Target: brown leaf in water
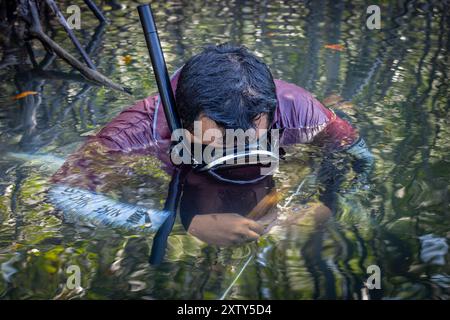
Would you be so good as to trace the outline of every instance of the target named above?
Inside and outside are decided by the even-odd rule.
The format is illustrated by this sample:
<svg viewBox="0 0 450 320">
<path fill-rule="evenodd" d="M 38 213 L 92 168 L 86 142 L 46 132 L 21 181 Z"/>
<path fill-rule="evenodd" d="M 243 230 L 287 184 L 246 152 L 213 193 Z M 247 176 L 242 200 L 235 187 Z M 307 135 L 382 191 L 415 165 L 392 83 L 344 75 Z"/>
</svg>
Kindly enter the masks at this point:
<svg viewBox="0 0 450 320">
<path fill-rule="evenodd" d="M 131 55 L 124 55 L 126 56 L 122 56 L 121 59 L 122 62 L 127 65 L 131 63 L 132 59 Z"/>
<path fill-rule="evenodd" d="M 25 91 L 23 92 L 18 94 L 14 96 L 12 96 L 13 101 L 14 100 L 18 100 L 26 97 L 30 95 L 36 95 L 39 93 L 35 91 Z"/>
<path fill-rule="evenodd" d="M 338 51 L 343 51 L 344 49 L 344 47 L 340 44 L 328 44 L 324 46 L 325 48 Z"/>
</svg>

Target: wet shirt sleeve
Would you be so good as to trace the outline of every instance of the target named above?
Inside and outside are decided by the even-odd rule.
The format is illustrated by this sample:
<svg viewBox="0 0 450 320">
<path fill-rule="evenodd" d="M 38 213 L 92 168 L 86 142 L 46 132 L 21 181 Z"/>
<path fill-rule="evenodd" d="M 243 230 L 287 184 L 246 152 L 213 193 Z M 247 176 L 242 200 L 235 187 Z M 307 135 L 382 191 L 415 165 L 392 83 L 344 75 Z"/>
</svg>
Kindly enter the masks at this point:
<svg viewBox="0 0 450 320">
<path fill-rule="evenodd" d="M 273 127 L 280 130 L 280 145 L 286 145 L 300 143 L 312 143 L 325 148 L 330 151 L 343 149 L 357 140 L 358 134 L 356 130 L 346 121 L 335 115 L 332 111 L 328 109 L 309 92 L 306 90 L 293 84 L 279 80 L 275 80 L 278 104 L 274 119 Z"/>
<path fill-rule="evenodd" d="M 52 177 L 52 182 L 93 190 L 97 190 L 106 186 L 119 184 L 121 179 L 132 171 L 129 163 L 125 163 L 124 159 L 132 158 L 135 154 L 140 155 L 153 155 L 161 161 L 161 168 L 170 174 L 173 168 L 167 151 L 171 140 L 157 140 L 154 136 L 155 129 L 165 130 L 164 123 L 155 128 L 153 125 L 156 96 L 151 96 L 134 104 L 123 111 L 95 135 L 89 137 L 77 151 L 68 157 L 64 164 Z"/>
<path fill-rule="evenodd" d="M 96 139 L 102 144 L 111 150 L 116 151 L 129 152 L 147 148 L 153 145 L 155 142 L 153 126 L 154 111 L 156 99 L 156 96 L 152 96 L 140 101 L 123 111 L 109 123 L 96 135 Z"/>
</svg>

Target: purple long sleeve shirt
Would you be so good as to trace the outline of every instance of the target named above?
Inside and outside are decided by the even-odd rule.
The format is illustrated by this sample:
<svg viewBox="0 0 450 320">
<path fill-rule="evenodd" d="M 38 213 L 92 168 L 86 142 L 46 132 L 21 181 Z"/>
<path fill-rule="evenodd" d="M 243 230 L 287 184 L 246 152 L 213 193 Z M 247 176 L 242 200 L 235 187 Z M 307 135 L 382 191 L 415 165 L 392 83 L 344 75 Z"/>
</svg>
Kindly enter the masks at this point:
<svg viewBox="0 0 450 320">
<path fill-rule="evenodd" d="M 87 150 L 89 145 L 96 142 L 105 150 L 109 152 L 138 152 L 144 154 L 154 154 L 164 163 L 166 172 L 172 172 L 172 166 L 167 152 L 171 143 L 170 139 L 171 135 L 158 95 L 152 95 L 127 108 L 123 111 L 94 136 L 91 136 L 81 148 L 69 158 L 53 177 L 53 182 L 59 182 L 70 183 L 70 176 L 76 166 L 76 173 L 87 169 L 89 163 L 84 160 L 83 154 Z M 338 150 L 352 144 L 358 137 L 357 131 L 346 121 L 337 116 L 314 97 L 310 92 L 296 85 L 280 80 L 275 81 L 278 104 L 271 127 L 280 130 L 280 145 L 286 145 L 300 143 L 312 143 L 320 145 L 332 150 Z M 179 72 L 171 79 L 172 89 L 176 90 Z M 96 187 L 89 182 L 85 183 L 74 183 L 92 189 Z"/>
</svg>

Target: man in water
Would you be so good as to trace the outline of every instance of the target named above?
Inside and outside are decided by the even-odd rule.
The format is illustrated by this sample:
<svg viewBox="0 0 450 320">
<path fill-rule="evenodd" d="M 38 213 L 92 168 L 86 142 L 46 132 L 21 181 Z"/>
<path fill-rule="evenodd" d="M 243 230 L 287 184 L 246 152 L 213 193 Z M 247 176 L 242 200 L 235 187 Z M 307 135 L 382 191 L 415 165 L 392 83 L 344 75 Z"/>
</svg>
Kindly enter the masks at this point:
<svg viewBox="0 0 450 320">
<path fill-rule="evenodd" d="M 274 80 L 268 66 L 242 46 L 232 46 L 228 44 L 208 47 L 188 60 L 184 66 L 173 76 L 171 82 L 176 98 L 177 110 L 183 127 L 193 135 L 195 121 L 201 123 L 202 137 L 191 137 L 200 140 L 203 144 L 212 143 L 202 135 L 208 130 L 213 129 L 223 132 L 227 129 L 253 129 L 257 132 L 269 129 L 278 129 L 280 133 L 280 145 L 308 143 L 321 147 L 327 157 L 339 154 L 348 154 L 360 182 L 367 178 L 373 163 L 373 159 L 363 140 L 349 123 L 325 107 L 306 90 L 295 85 L 281 80 Z M 95 153 L 128 153 L 153 154 L 162 161 L 167 172 L 172 174 L 174 167 L 169 158 L 169 149 L 171 145 L 171 136 L 158 95 L 153 95 L 126 109 L 94 136 L 90 137 L 79 150 L 68 158 L 66 162 L 53 177 L 53 183 L 73 186 L 99 192 L 105 176 L 91 168 L 95 165 Z M 245 239 L 253 240 L 263 231 L 254 221 L 241 216 L 230 228 L 238 226 Z M 321 198 L 329 208 L 333 206 L 333 192 L 325 191 Z M 338 186 L 332 177 L 329 189 L 335 191 Z"/>
</svg>

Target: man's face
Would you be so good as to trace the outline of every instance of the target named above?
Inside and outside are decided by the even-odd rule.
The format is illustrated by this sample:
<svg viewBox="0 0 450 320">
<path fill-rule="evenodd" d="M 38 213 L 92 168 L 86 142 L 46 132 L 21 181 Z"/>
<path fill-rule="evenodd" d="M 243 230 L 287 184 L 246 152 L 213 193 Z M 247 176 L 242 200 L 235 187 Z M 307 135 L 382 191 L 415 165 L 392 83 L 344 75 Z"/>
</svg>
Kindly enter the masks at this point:
<svg viewBox="0 0 450 320">
<path fill-rule="evenodd" d="M 225 136 L 225 129 L 217 124 L 215 121 L 203 114 L 201 114 L 198 120 L 198 124 L 201 129 L 201 135 L 190 131 L 190 135 L 186 138 L 188 138 L 189 142 L 201 143 L 207 145 L 209 144 L 213 146 L 222 147 L 224 143 L 223 139 L 218 139 L 219 136 Z M 255 137 L 260 138 L 268 129 L 268 116 L 265 114 L 263 114 L 254 121 L 255 127 Z"/>
</svg>

